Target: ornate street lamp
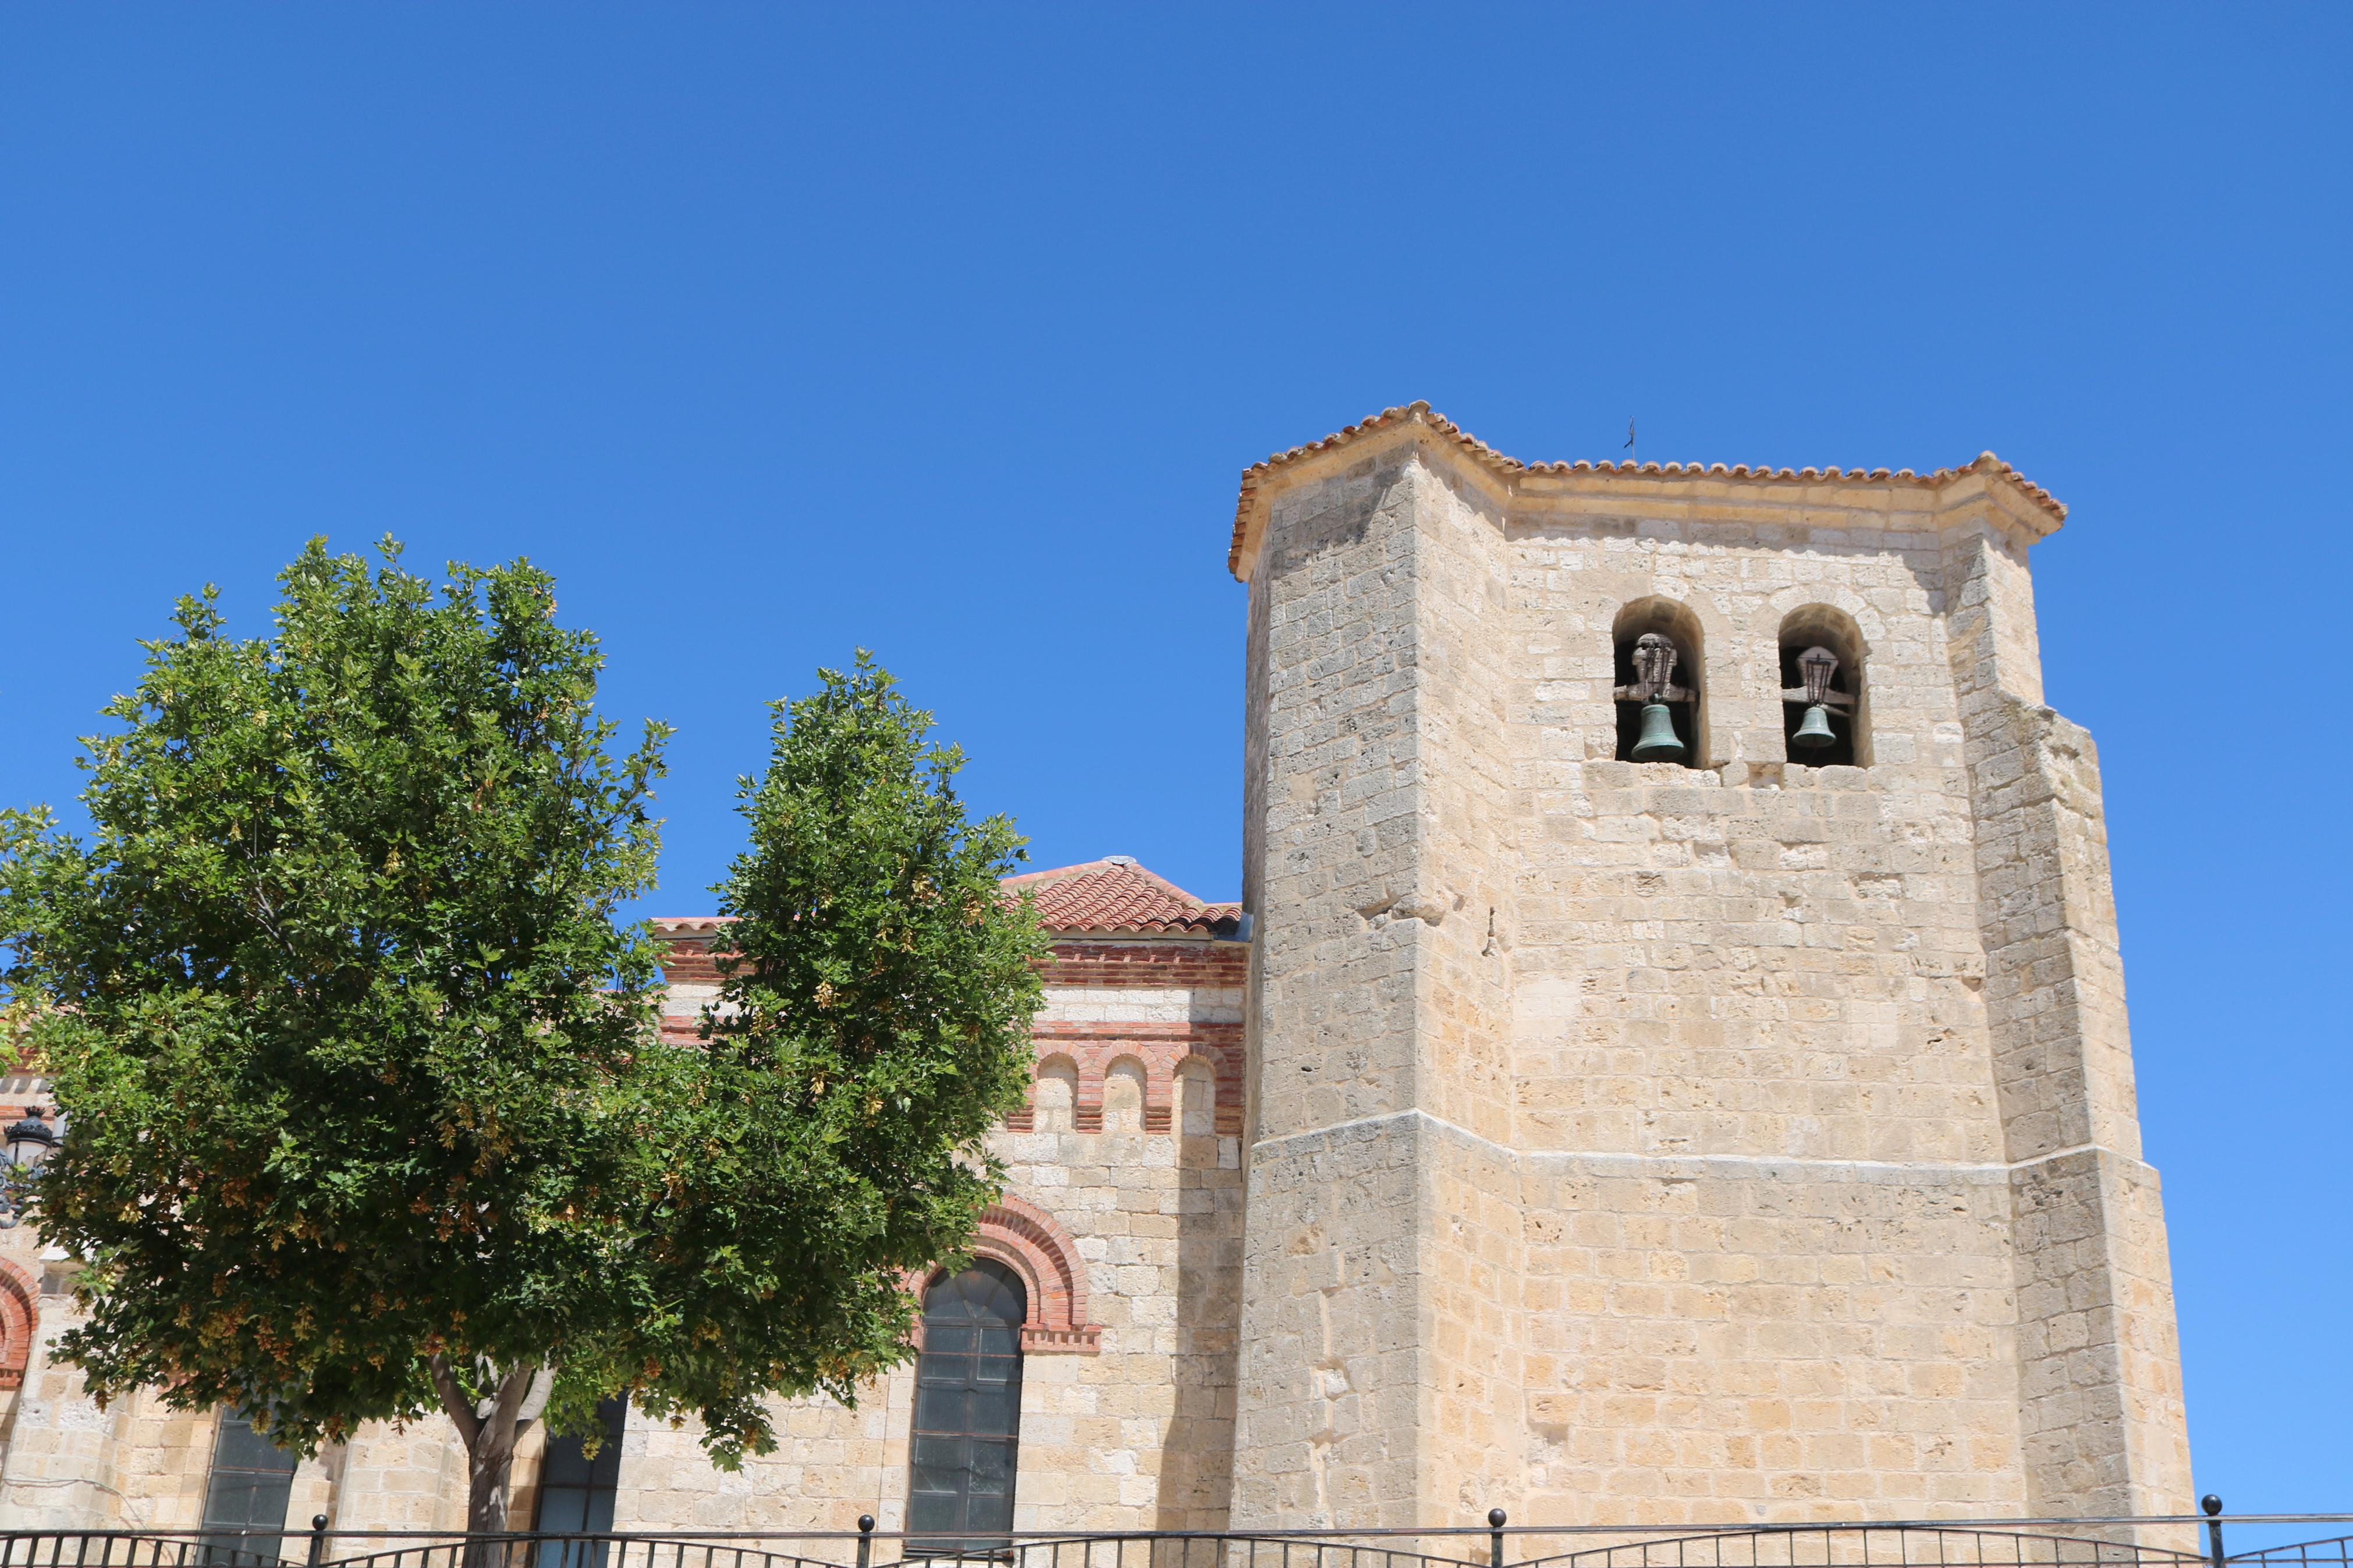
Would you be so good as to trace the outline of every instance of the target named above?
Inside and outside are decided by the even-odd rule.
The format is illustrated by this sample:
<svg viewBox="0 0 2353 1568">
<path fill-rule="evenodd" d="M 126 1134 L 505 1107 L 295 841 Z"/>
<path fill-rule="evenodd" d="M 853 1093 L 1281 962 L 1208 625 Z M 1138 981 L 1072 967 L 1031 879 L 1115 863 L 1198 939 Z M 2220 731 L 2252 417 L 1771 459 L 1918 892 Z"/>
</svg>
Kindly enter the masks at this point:
<svg viewBox="0 0 2353 1568">
<path fill-rule="evenodd" d="M 23 1118 L 6 1128 L 5 1134 L 5 1163 L 0 1163 L 0 1228 L 13 1228 L 20 1223 L 32 1204 L 40 1164 L 61 1144 L 60 1131 L 48 1121 L 49 1109 L 28 1105 Z"/>
</svg>

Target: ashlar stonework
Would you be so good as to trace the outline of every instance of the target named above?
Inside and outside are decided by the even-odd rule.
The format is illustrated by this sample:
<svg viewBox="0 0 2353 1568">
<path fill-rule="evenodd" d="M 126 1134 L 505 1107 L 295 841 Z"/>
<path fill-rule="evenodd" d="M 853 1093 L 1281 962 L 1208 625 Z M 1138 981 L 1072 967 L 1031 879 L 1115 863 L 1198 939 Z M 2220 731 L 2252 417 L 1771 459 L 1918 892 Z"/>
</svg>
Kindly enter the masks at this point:
<svg viewBox="0 0 2353 1568">
<path fill-rule="evenodd" d="M 2153 1513 L 2189 1505 L 2187 1447 L 2158 1181 L 2140 1155 L 2094 754 L 2087 735 L 2043 705 L 2027 552 L 2064 513 L 1992 458 L 1933 476 L 1517 464 L 1414 405 L 1247 475 L 1230 561 L 1250 590 L 1245 904 L 1258 922 L 1248 1016 L 1251 1085 L 1234 1520 L 1250 1526 L 1455 1521 L 1506 1499 L 1515 1520 L 1566 1522 Z M 1679 631 L 1699 713 L 1695 766 L 1620 762 L 1609 715 L 1621 638 L 1658 626 Z M 1803 766 L 1785 748 L 1782 655 L 1830 627 L 1854 650 L 1858 766 Z"/>
</svg>

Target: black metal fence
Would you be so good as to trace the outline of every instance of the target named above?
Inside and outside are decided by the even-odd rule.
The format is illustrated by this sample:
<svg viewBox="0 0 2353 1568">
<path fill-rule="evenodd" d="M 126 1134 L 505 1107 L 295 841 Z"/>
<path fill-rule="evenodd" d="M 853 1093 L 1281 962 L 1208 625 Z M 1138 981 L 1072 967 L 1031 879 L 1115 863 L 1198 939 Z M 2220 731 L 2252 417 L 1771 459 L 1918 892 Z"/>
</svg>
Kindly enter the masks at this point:
<svg viewBox="0 0 2353 1568">
<path fill-rule="evenodd" d="M 794 1534 L 725 1532 L 470 1535 L 409 1531 L 332 1531 L 322 1517 L 308 1534 L 259 1531 L 0 1531 L 0 1568 L 895 1568 L 902 1563 L 935 1568 L 2353 1568 L 2353 1533 L 2233 1553 L 2225 1552 L 2225 1525 L 2353 1527 L 2353 1515 L 2179 1516 L 2103 1520 L 1816 1523 L 1718 1529 L 1628 1526 L 1513 1527 L 1498 1510 L 1485 1527 L 1363 1531 L 1083 1532 L 1006 1535 L 965 1542 L 874 1530 Z"/>
</svg>

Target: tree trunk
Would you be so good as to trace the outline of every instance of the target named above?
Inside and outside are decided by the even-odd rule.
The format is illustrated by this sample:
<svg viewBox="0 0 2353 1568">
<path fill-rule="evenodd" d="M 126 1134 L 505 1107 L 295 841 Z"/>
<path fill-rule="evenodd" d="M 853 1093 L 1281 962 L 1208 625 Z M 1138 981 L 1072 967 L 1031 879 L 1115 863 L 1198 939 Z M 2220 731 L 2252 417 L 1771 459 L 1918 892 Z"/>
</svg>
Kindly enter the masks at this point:
<svg viewBox="0 0 2353 1568">
<path fill-rule="evenodd" d="M 468 1449 L 469 1492 L 466 1530 L 470 1536 L 504 1534 L 509 1530 L 508 1508 L 518 1419 L 539 1378 L 540 1367 L 527 1363 L 509 1367 L 499 1376 L 493 1394 L 479 1403 L 468 1398 L 445 1358 L 437 1354 L 427 1362 L 438 1393 Z M 469 1543 L 467 1568 L 492 1568 L 501 1554 L 494 1544 L 478 1540 Z"/>
<path fill-rule="evenodd" d="M 491 1441 L 487 1433 L 469 1449 L 469 1495 L 466 1530 L 472 1534 L 496 1534 L 507 1531 L 513 1451 L 512 1431 L 503 1446 Z"/>
</svg>

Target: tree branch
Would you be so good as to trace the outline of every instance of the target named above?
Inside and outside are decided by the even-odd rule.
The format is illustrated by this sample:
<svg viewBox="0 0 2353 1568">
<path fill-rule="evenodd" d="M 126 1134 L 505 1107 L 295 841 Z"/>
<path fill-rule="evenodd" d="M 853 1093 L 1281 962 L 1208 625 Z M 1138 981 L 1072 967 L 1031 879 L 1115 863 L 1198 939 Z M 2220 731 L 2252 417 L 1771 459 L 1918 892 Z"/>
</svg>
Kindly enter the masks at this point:
<svg viewBox="0 0 2353 1568">
<path fill-rule="evenodd" d="M 481 1424 L 475 1412 L 472 1402 L 466 1397 L 445 1355 L 438 1352 L 428 1357 L 427 1365 L 434 1384 L 441 1398 L 445 1411 L 450 1416 L 468 1449 L 471 1451 L 480 1435 Z"/>
<path fill-rule="evenodd" d="M 522 1363 L 511 1367 L 501 1379 L 493 1406 L 488 1416 L 491 1441 L 494 1447 L 512 1449 L 519 1412 L 540 1370 L 535 1363 Z"/>
</svg>

